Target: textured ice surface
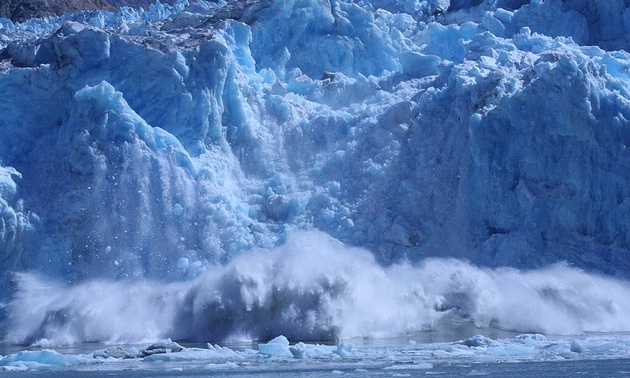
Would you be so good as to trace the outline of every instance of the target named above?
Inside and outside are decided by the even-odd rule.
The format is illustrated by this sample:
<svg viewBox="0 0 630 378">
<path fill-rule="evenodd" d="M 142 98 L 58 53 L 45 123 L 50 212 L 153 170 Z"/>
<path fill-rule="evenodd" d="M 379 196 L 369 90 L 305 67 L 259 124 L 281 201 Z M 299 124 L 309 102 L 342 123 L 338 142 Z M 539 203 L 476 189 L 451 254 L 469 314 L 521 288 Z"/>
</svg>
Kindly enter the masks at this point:
<svg viewBox="0 0 630 378">
<path fill-rule="evenodd" d="M 561 261 L 589 271 L 624 277 L 630 275 L 630 184 L 628 52 L 628 20 L 623 1 L 278 1 L 156 4 L 147 11 L 87 12 L 17 24 L 0 20 L 0 236 L 1 292 L 11 326 L 6 336 L 14 342 L 136 341 L 167 337 L 219 340 L 239 336 L 267 339 L 285 333 L 291 340 L 396 334 L 428 328 L 442 310 L 461 311 L 483 326 L 495 322 L 506 328 L 539 332 L 628 331 L 627 284 L 562 265 L 531 272 Z M 369 250 L 342 247 L 328 237 Z M 11 278 L 16 277 L 17 291 L 11 291 Z M 183 318 L 190 327 L 174 327 Z M 491 269 L 504 266 L 526 270 Z"/>
</svg>

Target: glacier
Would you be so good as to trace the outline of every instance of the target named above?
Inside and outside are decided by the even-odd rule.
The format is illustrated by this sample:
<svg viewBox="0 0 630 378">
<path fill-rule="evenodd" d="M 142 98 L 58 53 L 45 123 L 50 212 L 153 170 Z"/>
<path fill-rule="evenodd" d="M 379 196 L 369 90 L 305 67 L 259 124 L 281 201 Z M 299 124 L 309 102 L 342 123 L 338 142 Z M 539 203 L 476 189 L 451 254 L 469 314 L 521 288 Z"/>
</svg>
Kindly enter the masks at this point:
<svg viewBox="0 0 630 378">
<path fill-rule="evenodd" d="M 178 1 L 171 5 L 157 2 L 146 10 L 123 7 L 116 12 L 92 11 L 16 23 L 0 18 L 0 293 L 3 339 L 12 344 L 45 347 L 90 342 L 125 344 L 165 339 L 207 341 L 269 340 L 282 334 L 293 342 L 400 336 L 428 330 L 455 316 L 480 327 L 495 327 L 519 332 L 578 335 L 588 332 L 629 332 L 630 169 L 630 91 L 630 12 L 623 1 L 499 0 L 413 0 Z M 0 361 L 25 367 L 19 358 L 58 358 L 42 351 L 43 355 L 11 355 Z"/>
</svg>

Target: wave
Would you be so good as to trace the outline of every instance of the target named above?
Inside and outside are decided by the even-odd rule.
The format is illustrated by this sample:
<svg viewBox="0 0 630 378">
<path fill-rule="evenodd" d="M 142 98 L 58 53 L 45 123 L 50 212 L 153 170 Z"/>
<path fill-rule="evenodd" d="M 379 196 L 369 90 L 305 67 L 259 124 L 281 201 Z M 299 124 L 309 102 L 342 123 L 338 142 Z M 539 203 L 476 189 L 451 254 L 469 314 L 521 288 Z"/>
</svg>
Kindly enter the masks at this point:
<svg viewBox="0 0 630 378">
<path fill-rule="evenodd" d="M 169 284 L 147 281 L 91 281 L 68 286 L 33 273 L 16 273 L 17 292 L 7 306 L 6 341 L 14 344 L 59 345 L 83 342 L 134 343 L 166 338 L 185 340 L 221 342 L 268 339 L 281 334 L 294 341 L 395 337 L 430 329 L 445 315 L 455 313 L 468 318 L 478 327 L 492 326 L 514 331 L 564 335 L 573 335 L 588 332 L 630 332 L 630 283 L 618 279 L 587 273 L 562 263 L 542 269 L 529 271 L 479 268 L 460 259 L 428 259 L 414 265 L 404 263 L 385 267 L 378 264 L 368 250 L 347 246 L 319 231 L 303 231 L 292 234 L 284 245 L 271 250 L 257 250 L 241 254 L 226 265 L 211 268 L 194 280 Z"/>
</svg>

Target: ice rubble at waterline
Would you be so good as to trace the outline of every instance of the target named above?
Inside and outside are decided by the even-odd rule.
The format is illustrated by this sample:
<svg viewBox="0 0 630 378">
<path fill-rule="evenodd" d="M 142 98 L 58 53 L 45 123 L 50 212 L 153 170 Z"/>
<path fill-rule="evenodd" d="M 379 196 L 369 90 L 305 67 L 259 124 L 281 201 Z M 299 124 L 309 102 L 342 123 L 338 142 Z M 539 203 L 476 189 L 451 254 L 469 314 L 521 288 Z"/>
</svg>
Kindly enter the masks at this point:
<svg viewBox="0 0 630 378">
<path fill-rule="evenodd" d="M 348 344 L 334 346 L 317 344 L 290 343 L 286 337 L 280 336 L 254 349 L 236 350 L 208 343 L 208 348 L 183 348 L 168 340 L 158 342 L 141 351 L 135 347 L 111 347 L 86 354 L 64 355 L 51 350 L 23 351 L 0 358 L 0 369 L 7 371 L 54 371 L 107 372 L 123 370 L 130 374 L 146 371 L 190 372 L 227 373 L 233 372 L 272 373 L 275 366 L 282 364 L 283 369 L 314 372 L 325 374 L 347 372 L 376 374 L 380 371 L 430 372 L 444 362 L 468 364 L 471 376 L 480 369 L 475 367 L 480 363 L 497 362 L 560 361 L 564 360 L 599 359 L 624 358 L 628 352 L 627 340 L 611 337 L 551 341 L 539 334 L 523 334 L 510 339 L 500 339 L 494 340 L 478 336 L 456 342 L 427 344 L 410 343 L 406 346 L 390 347 L 355 348 Z M 144 351 L 162 348 L 159 352 L 144 356 Z M 125 353 L 125 357 L 108 355 L 109 352 Z M 171 351 L 166 346 L 177 348 Z"/>
<path fill-rule="evenodd" d="M 223 339 L 237 335 L 267 339 L 283 333 L 293 340 L 399 334 L 429 328 L 445 311 L 460 311 L 482 326 L 492 323 L 514 330 L 573 334 L 588 331 L 628 331 L 627 284 L 563 265 L 531 271 L 475 267 L 540 268 L 562 261 L 590 271 L 628 277 L 628 226 L 628 52 L 625 25 L 617 2 L 561 4 L 557 1 L 433 2 L 264 1 L 200 3 L 157 4 L 145 13 L 126 8 L 113 15 L 106 12 L 84 13 L 20 24 L 2 23 L 0 93 L 0 243 L 4 298 L 9 301 L 12 272 L 18 272 L 17 291 L 5 309 L 11 326 L 6 337 L 14 343 L 103 341 L 124 342 L 166 337 Z M 594 10 L 612 19 L 607 25 L 592 23 Z M 371 251 L 341 246 L 327 236 Z M 92 302 L 97 292 L 107 306 Z M 183 318 L 187 327 L 175 327 Z"/>
</svg>

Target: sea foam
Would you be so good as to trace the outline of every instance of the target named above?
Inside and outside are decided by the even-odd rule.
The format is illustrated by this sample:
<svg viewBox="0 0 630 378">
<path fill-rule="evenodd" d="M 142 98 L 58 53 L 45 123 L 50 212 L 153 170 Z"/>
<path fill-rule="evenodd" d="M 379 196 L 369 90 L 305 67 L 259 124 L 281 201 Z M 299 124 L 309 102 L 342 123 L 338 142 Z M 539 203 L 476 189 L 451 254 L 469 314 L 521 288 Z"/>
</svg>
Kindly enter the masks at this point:
<svg viewBox="0 0 630 378">
<path fill-rule="evenodd" d="M 365 249 L 349 247 L 321 232 L 309 231 L 293 233 L 284 245 L 271 250 L 257 250 L 237 256 L 227 265 L 209 269 L 194 280 L 168 284 L 146 281 L 94 281 L 67 286 L 31 273 L 21 273 L 16 276 L 18 293 L 8 307 L 8 341 L 18 344 L 57 345 L 81 342 L 138 343 L 169 337 L 178 340 L 217 341 L 267 340 L 281 334 L 292 340 L 336 340 L 356 337 L 377 338 L 401 336 L 430 329 L 446 314 L 458 314 L 481 328 L 491 326 L 519 332 L 536 332 L 548 334 L 577 335 L 586 332 L 630 332 L 630 286 L 627 282 L 584 272 L 563 263 L 532 271 L 480 268 L 464 261 L 453 259 L 429 259 L 413 265 L 404 263 L 384 267 L 376 263 L 371 253 Z"/>
</svg>

